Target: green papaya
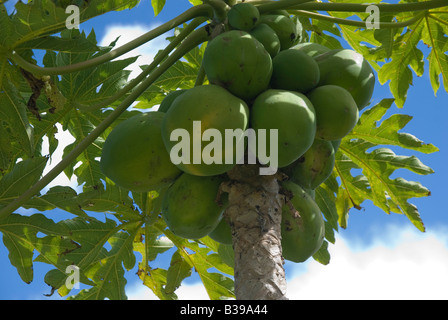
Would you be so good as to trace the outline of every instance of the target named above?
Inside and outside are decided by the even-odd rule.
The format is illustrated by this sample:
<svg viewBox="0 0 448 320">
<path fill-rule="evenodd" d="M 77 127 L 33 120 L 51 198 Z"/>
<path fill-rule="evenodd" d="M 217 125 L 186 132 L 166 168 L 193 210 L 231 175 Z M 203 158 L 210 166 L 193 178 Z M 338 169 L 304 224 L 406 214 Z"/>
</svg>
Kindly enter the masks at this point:
<svg viewBox="0 0 448 320">
<path fill-rule="evenodd" d="M 162 101 L 158 109 L 159 112 L 167 112 L 170 107 L 175 99 L 186 91 L 188 91 L 186 89 L 182 89 L 180 90 L 176 90 L 169 93 Z"/>
<path fill-rule="evenodd" d="M 161 128 L 163 119 L 165 114 L 161 112 L 147 112 L 132 117 L 118 124 L 107 137 L 103 146 L 100 163 L 100 168 L 104 175 L 121 187 L 134 192 L 146 192 L 154 190 L 175 180 L 182 172 L 170 161 L 170 157 L 164 145 L 161 134 Z"/>
<path fill-rule="evenodd" d="M 300 43 L 293 46 L 291 49 L 298 50 L 304 52 L 311 57 L 314 57 L 332 50 L 323 45 L 317 43 L 309 42 L 303 42 L 305 43 Z"/>
<path fill-rule="evenodd" d="M 170 186 L 162 201 L 162 216 L 170 230 L 177 236 L 189 239 L 198 239 L 207 235 L 214 230 L 222 218 L 222 214 L 226 207 L 226 203 L 219 204 L 216 200 L 220 185 L 224 180 L 223 176 L 200 177 L 184 173 Z"/>
<path fill-rule="evenodd" d="M 298 50 L 289 49 L 279 52 L 273 59 L 273 71 L 271 79 L 271 87 L 277 89 L 281 89 L 301 92 L 302 93 L 306 93 L 315 87 L 319 83 L 320 75 L 319 67 L 313 58 L 309 56 L 305 53 Z"/>
<path fill-rule="evenodd" d="M 373 94 L 375 83 L 375 76 L 371 66 L 364 58 L 361 54 L 349 49 L 336 49 L 314 57 L 320 68 L 320 79 L 319 86 L 328 85 L 337 85 L 344 88 L 351 93 L 357 105 L 359 110 L 361 110 L 370 103 L 371 98 Z"/>
<path fill-rule="evenodd" d="M 235 165 L 244 152 L 244 136 L 249 120 L 249 112 L 247 104 L 242 100 L 234 96 L 222 87 L 215 85 L 203 85 L 190 89 L 175 99 L 163 120 L 161 129 L 163 141 L 171 157 L 171 161 L 181 170 L 194 175 L 209 176 L 225 173 Z M 235 139 L 231 145 L 225 142 L 226 130 L 233 131 Z M 212 141 L 207 143 L 203 141 Z"/>
<path fill-rule="evenodd" d="M 277 35 L 273 29 L 266 24 L 263 23 L 258 25 L 249 32 L 254 37 L 261 43 L 272 58 L 279 53 L 280 49 L 280 41 Z"/>
<path fill-rule="evenodd" d="M 293 46 L 297 40 L 298 37 L 297 26 L 291 18 L 281 14 L 279 15 L 270 14 L 266 15 L 261 15 L 260 19 L 260 23 L 264 23 L 271 27 L 275 31 L 279 38 L 281 46 L 280 51 L 285 50 Z"/>
<path fill-rule="evenodd" d="M 204 70 L 210 83 L 222 86 L 237 97 L 249 101 L 268 88 L 272 72 L 272 61 L 269 54 L 261 43 L 254 37 L 245 31 L 233 30 L 222 33 L 209 42 L 204 53 L 203 63 Z"/>
<path fill-rule="evenodd" d="M 316 88 L 309 92 L 307 96 L 315 108 L 316 116 L 316 137 L 325 140 L 335 140 L 340 139 L 347 135 L 353 128 L 357 124 L 359 113 L 356 103 L 350 93 L 343 88 L 335 85 L 324 85 Z"/>
<path fill-rule="evenodd" d="M 228 222 L 223 218 L 212 232 L 209 233 L 209 237 L 216 241 L 221 243 L 224 244 L 232 244 L 232 235 L 231 228 Z"/>
<path fill-rule="evenodd" d="M 257 8 L 253 4 L 247 3 L 242 2 L 232 6 L 227 15 L 229 25 L 233 28 L 244 31 L 249 31 L 256 26 L 260 18 L 260 14 Z"/>
<path fill-rule="evenodd" d="M 314 190 L 329 177 L 333 170 L 335 162 L 335 155 L 332 142 L 319 139 L 315 139 L 312 146 L 295 162 L 292 165 L 290 177 L 293 181 L 297 182 L 301 187 Z"/>
<path fill-rule="evenodd" d="M 304 262 L 320 249 L 324 239 L 325 233 L 325 226 L 322 214 L 320 209 L 314 200 L 298 185 L 290 181 L 283 181 L 280 186 L 292 194 L 291 202 L 285 204 L 282 209 L 281 236 L 282 234 L 282 250 L 284 259 L 294 262 Z"/>
<path fill-rule="evenodd" d="M 278 162 L 276 167 L 281 168 L 290 164 L 296 160 L 305 153 L 314 141 L 316 129 L 316 117 L 313 105 L 306 96 L 300 93 L 291 91 L 274 89 L 269 89 L 258 96 L 253 103 L 250 115 L 251 125 L 257 135 L 258 150 L 249 144 L 250 150 L 257 155 L 261 163 L 273 166 L 272 157 L 276 157 Z M 272 138 L 271 129 L 278 133 L 277 142 Z M 260 152 L 260 142 L 266 147 L 266 153 Z M 260 141 L 264 131 L 266 134 L 266 141 Z"/>
</svg>

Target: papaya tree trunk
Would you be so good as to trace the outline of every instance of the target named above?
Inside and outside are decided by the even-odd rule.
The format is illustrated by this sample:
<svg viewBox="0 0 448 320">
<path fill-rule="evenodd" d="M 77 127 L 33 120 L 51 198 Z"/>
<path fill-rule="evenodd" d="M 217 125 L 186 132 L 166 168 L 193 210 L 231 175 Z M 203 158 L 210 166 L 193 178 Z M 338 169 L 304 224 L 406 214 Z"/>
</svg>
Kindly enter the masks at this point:
<svg viewBox="0 0 448 320">
<path fill-rule="evenodd" d="M 286 300 L 286 282 L 281 243 L 281 216 L 283 197 L 279 192 L 278 175 L 265 176 L 259 175 L 259 165 L 236 165 L 228 174 L 231 180 L 222 185 L 222 191 L 229 194 L 229 206 L 225 213 L 226 217 L 230 224 L 232 230 L 233 246 L 235 254 L 235 271 L 234 275 L 235 285 L 235 295 L 238 300 Z"/>
</svg>

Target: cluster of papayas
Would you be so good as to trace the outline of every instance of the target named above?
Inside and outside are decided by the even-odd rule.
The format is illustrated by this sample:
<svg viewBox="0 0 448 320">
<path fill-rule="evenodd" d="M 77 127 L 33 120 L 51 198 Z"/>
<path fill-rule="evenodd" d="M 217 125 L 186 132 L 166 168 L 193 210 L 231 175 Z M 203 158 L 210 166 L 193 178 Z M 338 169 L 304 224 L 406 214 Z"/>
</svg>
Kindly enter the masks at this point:
<svg viewBox="0 0 448 320">
<path fill-rule="evenodd" d="M 359 111 L 367 105 L 372 95 L 375 79 L 372 69 L 362 56 L 351 50 L 332 50 L 320 44 L 300 42 L 297 22 L 285 11 L 276 11 L 261 15 L 256 6 L 245 2 L 234 5 L 228 12 L 228 29 L 208 42 L 202 63 L 208 83 L 169 93 L 160 105 L 158 111 L 143 113 L 122 122 L 114 128 L 105 141 L 100 166 L 106 176 L 120 186 L 130 191 L 144 192 L 167 187 L 162 206 L 162 216 L 173 233 L 183 238 L 197 239 L 208 235 L 228 249 L 232 242 L 231 228 L 223 216 L 228 200 L 219 194 L 219 186 L 227 177 L 226 173 L 245 157 L 245 153 L 254 153 L 261 164 L 278 168 L 290 178 L 281 184 L 287 198 L 282 214 L 282 245 L 285 259 L 297 262 L 305 261 L 321 247 L 324 236 L 324 221 L 320 210 L 313 198 L 314 189 L 326 180 L 333 170 L 336 151 L 341 139 L 350 132 L 358 121 Z M 257 143 L 248 143 L 248 130 L 255 134 Z M 264 133 L 264 151 L 260 143 L 261 133 Z"/>
</svg>

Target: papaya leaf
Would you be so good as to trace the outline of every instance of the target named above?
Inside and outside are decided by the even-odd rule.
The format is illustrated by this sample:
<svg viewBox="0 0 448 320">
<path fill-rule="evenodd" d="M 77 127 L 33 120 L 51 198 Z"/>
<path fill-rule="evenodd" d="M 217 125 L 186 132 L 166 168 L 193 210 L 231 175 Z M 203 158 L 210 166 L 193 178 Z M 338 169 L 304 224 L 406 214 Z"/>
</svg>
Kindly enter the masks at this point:
<svg viewBox="0 0 448 320">
<path fill-rule="evenodd" d="M 170 265 L 167 271 L 166 284 L 164 290 L 166 294 L 170 294 L 174 293 L 176 289 L 180 286 L 183 280 L 188 277 L 192 275 L 192 269 L 190 265 L 180 253 L 177 250 L 171 257 Z"/>
<path fill-rule="evenodd" d="M 363 114 L 355 128 L 347 135 L 346 140 L 358 138 L 378 145 L 389 145 L 402 147 L 408 149 L 417 151 L 428 154 L 438 151 L 438 148 L 430 144 L 426 144 L 411 134 L 399 132 L 402 129 L 412 120 L 411 116 L 400 114 L 394 114 L 385 120 L 378 126 L 378 121 L 383 118 L 386 113 L 391 107 L 395 99 L 384 99 L 373 107 L 364 111 Z"/>
<path fill-rule="evenodd" d="M 165 4 L 166 0 L 151 0 L 151 3 L 154 11 L 154 15 L 157 16 L 162 10 Z"/>
<path fill-rule="evenodd" d="M 312 256 L 314 260 L 324 265 L 328 265 L 330 262 L 330 255 L 328 251 L 328 242 L 326 241 L 324 241 L 320 249 Z"/>
<path fill-rule="evenodd" d="M 448 90 L 448 54 L 446 53 L 448 50 L 448 40 L 445 35 L 448 34 L 448 14 L 442 8 L 433 10 L 425 16 L 425 28 L 422 34 L 422 41 L 431 48 L 431 50 L 427 58 L 429 62 L 429 75 L 434 93 L 436 94 L 440 86 L 440 77 L 442 78 L 446 93 Z"/>
<path fill-rule="evenodd" d="M 41 38 L 57 33 L 66 29 L 66 21 L 69 16 L 65 11 L 69 3 L 58 5 L 54 1 L 42 0 L 38 0 L 27 3 L 20 1 L 15 5 L 15 11 L 10 17 L 10 23 L 6 29 L 7 35 L 5 42 L 9 44 L 8 48 L 14 48 L 29 41 L 36 41 Z M 140 0 L 127 1 L 123 0 L 90 0 L 88 4 L 79 6 L 80 23 L 87 20 L 105 13 L 116 10 L 121 10 L 134 7 Z M 2 16 L 1 20 L 5 20 L 6 11 L 2 5 Z"/>
<path fill-rule="evenodd" d="M 40 214 L 34 214 L 30 216 L 24 216 L 16 214 L 12 214 L 0 222 L 0 231 L 3 235 L 3 243 L 8 250 L 11 263 L 17 270 L 21 278 L 24 282 L 29 283 L 33 280 L 33 258 L 34 250 L 40 251 L 41 256 L 51 256 L 50 260 L 55 258 L 57 254 L 73 247 L 65 242 L 57 241 L 63 236 L 67 234 L 66 230 L 63 225 L 60 225 Z M 51 241 L 48 241 L 49 238 L 39 238 L 37 234 L 41 232 L 47 235 L 58 236 L 56 237 L 51 237 Z"/>
<path fill-rule="evenodd" d="M 437 148 L 429 144 L 425 144 L 418 139 L 410 135 L 397 132 L 405 126 L 410 119 L 401 115 L 395 115 L 385 120 L 378 126 L 376 122 L 381 120 L 387 109 L 391 107 L 392 101 L 386 99 L 370 109 L 365 111 L 351 134 L 346 136 L 342 141 L 336 156 L 335 173 L 340 179 L 340 186 L 337 192 L 336 206 L 338 211 L 340 225 L 346 228 L 349 208 L 354 207 L 359 209 L 362 202 L 367 199 L 372 201 L 375 205 L 387 213 L 393 212 L 403 214 L 421 231 L 425 229 L 419 213 L 416 207 L 408 202 L 409 198 L 429 196 L 431 192 L 418 182 L 408 181 L 402 178 L 389 178 L 398 169 L 405 169 L 420 175 L 432 174 L 433 170 L 424 164 L 415 156 L 398 156 L 390 149 L 378 146 L 382 144 L 387 144 L 428 153 L 435 152 Z M 362 174 L 356 174 L 360 168 Z"/>
<path fill-rule="evenodd" d="M 212 252 L 210 248 L 206 246 L 204 247 L 201 242 L 191 241 L 176 236 L 168 229 L 163 231 L 168 238 L 172 241 L 177 248 L 179 253 L 190 266 L 192 268 L 197 272 L 211 300 L 215 300 L 235 297 L 234 296 L 234 284 L 232 279 L 227 276 L 223 273 L 233 274 L 233 269 L 230 267 L 224 264 L 218 254 Z M 211 268 L 220 268 L 221 273 L 208 271 Z M 213 240 L 204 238 L 203 241 L 211 241 Z M 158 226 L 161 228 L 163 224 Z"/>
<path fill-rule="evenodd" d="M 81 205 L 82 201 L 75 190 L 67 186 L 54 186 L 44 194 L 34 198 L 27 202 L 24 206 L 26 208 L 33 208 L 39 211 L 43 211 L 52 210 L 57 208 L 76 215 L 81 217 L 88 218 L 87 213 L 82 209 Z"/>
<path fill-rule="evenodd" d="M 52 270 L 46 278 L 47 283 L 57 290 L 61 296 L 65 296 L 70 292 L 71 288 L 67 286 L 67 278 L 69 274 L 64 273 L 68 265 L 75 265 L 81 273 L 80 281 L 93 286 L 92 288 L 81 290 L 73 299 L 103 299 L 107 298 L 115 300 L 126 299 L 125 289 L 126 281 L 124 276 L 125 270 L 130 270 L 135 264 L 135 256 L 133 252 L 133 245 L 134 237 L 142 224 L 135 223 L 117 226 L 115 222 L 109 219 L 104 222 L 91 218 L 87 220 L 78 217 L 71 220 L 65 220 L 61 222 L 69 231 L 69 239 L 77 244 L 77 248 L 65 254 L 63 259 L 56 265 L 57 269 Z M 123 228 L 127 231 L 119 231 Z M 111 248 L 108 251 L 106 245 Z"/>
<path fill-rule="evenodd" d="M 22 154 L 29 157 L 33 156 L 35 148 L 33 141 L 33 129 L 28 120 L 27 107 L 17 88 L 9 82 L 11 81 L 3 81 L 2 87 L 0 87 L 0 115 L 2 130 L 6 136 L 1 139 L 6 139 L 5 144 L 9 142 L 13 149 L 20 150 Z"/>
<path fill-rule="evenodd" d="M 17 162 L 12 171 L 5 175 L 3 177 L 0 181 L 0 207 L 5 206 L 23 193 L 39 180 L 45 167 L 47 161 L 47 157 L 41 157 L 37 158 L 32 158 Z"/>
</svg>

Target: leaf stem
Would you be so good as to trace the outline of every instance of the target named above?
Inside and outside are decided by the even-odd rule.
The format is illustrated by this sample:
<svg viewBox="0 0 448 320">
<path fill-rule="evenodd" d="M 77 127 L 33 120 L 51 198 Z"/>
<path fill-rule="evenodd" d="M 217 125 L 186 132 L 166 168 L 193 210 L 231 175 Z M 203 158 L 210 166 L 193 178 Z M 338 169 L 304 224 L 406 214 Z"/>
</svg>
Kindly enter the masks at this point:
<svg viewBox="0 0 448 320">
<path fill-rule="evenodd" d="M 137 85 L 153 71 L 170 53 L 172 51 L 197 27 L 206 21 L 207 18 L 199 17 L 192 20 L 190 24 L 183 29 L 168 45 L 161 53 L 156 56 L 150 65 L 146 67 L 144 71 L 139 74 L 136 78 L 132 80 L 126 85 L 110 97 L 97 104 L 90 106 L 82 104 L 75 102 L 75 107 L 82 111 L 93 111 L 108 106 L 119 99 L 131 90 Z"/>
<path fill-rule="evenodd" d="M 70 153 L 65 157 L 51 170 L 29 189 L 14 201 L 10 203 L 6 206 L 0 209 L 0 220 L 6 217 L 36 194 L 62 172 L 69 165 L 116 120 L 130 105 L 172 65 L 195 47 L 208 40 L 209 38 L 208 28 L 203 27 L 194 31 L 171 55 L 142 82 L 132 91 L 130 95 L 126 97 L 116 109 L 106 118 L 86 137 L 76 145 Z"/>
<path fill-rule="evenodd" d="M 426 10 L 448 6 L 447 0 L 429 0 L 431 1 L 419 2 L 407 3 L 391 4 L 385 3 L 373 4 L 382 12 L 396 12 L 403 13 L 401 12 L 419 11 Z M 307 10 L 328 11 L 358 12 L 366 12 L 366 8 L 372 4 L 367 3 L 363 4 L 351 3 L 325 3 L 320 2 L 316 3 L 306 3 L 291 7 L 291 9 Z"/>
<path fill-rule="evenodd" d="M 299 15 L 307 17 L 314 19 L 327 21 L 332 22 L 337 24 L 348 25 L 353 26 L 366 27 L 366 21 L 358 21 L 347 19 L 334 17 L 317 13 L 307 11 L 303 10 L 290 10 L 291 13 L 295 15 Z M 420 19 L 425 15 L 425 12 L 421 12 L 414 17 L 408 20 L 400 22 L 379 22 L 379 29 L 388 28 L 400 28 L 405 27 L 411 25 Z"/>
<path fill-rule="evenodd" d="M 315 1 L 313 0 L 280 0 L 278 1 L 267 1 L 266 3 L 262 3 L 257 6 L 258 9 L 261 15 L 262 14 L 271 11 L 281 9 L 288 9 L 294 6 L 300 5 L 305 3 L 308 2 Z"/>
<path fill-rule="evenodd" d="M 175 18 L 169 21 L 120 47 L 105 54 L 94 58 L 90 60 L 70 65 L 58 67 L 41 67 L 28 62 L 20 56 L 17 52 L 13 51 L 10 55 L 10 59 L 25 70 L 37 75 L 61 75 L 82 70 L 99 65 L 116 58 L 126 53 L 176 27 L 196 17 L 213 17 L 213 11 L 211 5 L 204 4 L 189 9 Z"/>
</svg>

